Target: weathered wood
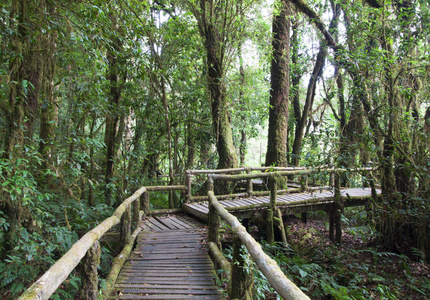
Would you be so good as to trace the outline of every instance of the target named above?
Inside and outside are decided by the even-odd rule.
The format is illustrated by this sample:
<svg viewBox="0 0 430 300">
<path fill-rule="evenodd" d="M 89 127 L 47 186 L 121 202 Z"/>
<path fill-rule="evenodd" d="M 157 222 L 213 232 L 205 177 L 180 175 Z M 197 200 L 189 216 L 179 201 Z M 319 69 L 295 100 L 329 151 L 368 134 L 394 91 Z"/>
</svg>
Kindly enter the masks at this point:
<svg viewBox="0 0 430 300">
<path fill-rule="evenodd" d="M 274 237 L 274 233 L 273 216 L 273 210 L 269 208 L 270 209 L 267 209 L 265 213 L 266 223 L 266 239 L 269 244 L 273 244 L 275 240 Z"/>
<path fill-rule="evenodd" d="M 112 290 L 117 279 L 119 273 L 124 264 L 129 257 L 133 247 L 135 241 L 138 235 L 142 230 L 141 226 L 137 226 L 137 227 L 131 236 L 128 243 L 124 247 L 121 252 L 114 260 L 112 264 L 111 269 L 106 279 L 106 289 L 103 290 L 103 298 L 107 298 L 110 294 Z M 139 221 L 142 220 L 143 215 L 143 211 L 139 211 Z"/>
<path fill-rule="evenodd" d="M 181 216 L 170 217 L 166 216 L 146 220 L 141 227 L 147 227 L 147 223 L 152 222 L 166 225 L 163 230 L 155 231 L 143 231 L 138 236 L 135 249 L 131 253 L 117 278 L 113 291 L 109 296 L 115 299 L 119 298 L 132 299 L 142 298 L 155 299 L 209 299 L 222 300 L 222 294 L 213 282 L 216 275 L 213 264 L 206 251 L 202 248 L 201 241 L 203 237 L 200 223 L 193 221 L 194 227 L 190 229 L 177 229 L 176 224 L 186 224 L 189 218 Z M 176 219 L 181 220 L 175 224 Z"/>
<path fill-rule="evenodd" d="M 329 212 L 329 238 L 333 243 L 335 240 L 335 211 L 334 204 L 332 204 L 330 209 Z"/>
<path fill-rule="evenodd" d="M 279 208 L 276 208 L 276 212 L 277 218 L 279 221 L 279 222 L 277 225 L 280 230 L 281 238 L 281 239 L 285 246 L 289 245 L 288 244 L 285 227 L 282 217 L 282 214 Z"/>
<path fill-rule="evenodd" d="M 150 210 L 151 217 L 152 216 L 162 215 L 165 214 L 179 214 L 183 212 L 183 208 L 176 208 L 172 209 L 166 209 Z"/>
<path fill-rule="evenodd" d="M 304 175 L 300 176 L 300 186 L 301 186 L 300 188 L 302 192 L 304 192 L 308 190 L 308 177 L 309 176 Z"/>
<path fill-rule="evenodd" d="M 186 190 L 186 186 L 184 185 L 170 185 L 168 186 L 148 186 L 145 188 L 149 191 L 164 191 L 181 190 Z"/>
<path fill-rule="evenodd" d="M 276 208 L 277 201 L 277 178 L 271 177 L 269 177 L 270 196 L 270 200 L 271 208 L 272 210 Z"/>
<path fill-rule="evenodd" d="M 132 221 L 135 227 L 134 226 L 133 230 L 138 227 L 139 220 L 143 217 L 140 214 L 140 200 L 138 201 L 139 200 L 135 201 L 134 201 L 132 205 Z"/>
<path fill-rule="evenodd" d="M 253 272 L 249 270 L 246 270 L 246 261 L 242 252 L 240 239 L 236 235 L 233 238 L 233 254 L 231 270 L 231 283 L 229 287 L 229 299 L 235 299 L 252 300 Z"/>
<path fill-rule="evenodd" d="M 141 207 L 145 217 L 149 217 L 150 215 L 150 209 L 149 192 L 147 191 L 145 191 L 140 198 L 141 202 Z"/>
<path fill-rule="evenodd" d="M 259 173 L 228 175 L 212 174 L 213 180 L 242 180 L 256 178 L 266 178 L 270 177 L 298 175 L 303 175 L 310 174 L 318 172 L 329 172 L 327 173 L 335 172 L 339 173 L 350 172 L 356 172 L 371 171 L 375 168 L 362 168 L 350 169 L 328 168 L 320 168 L 318 169 L 304 169 L 285 171 L 267 172 Z"/>
<path fill-rule="evenodd" d="M 120 229 L 120 242 L 122 246 L 125 246 L 128 242 L 131 236 L 131 206 L 127 207 L 124 213 L 121 218 Z"/>
<path fill-rule="evenodd" d="M 219 248 L 220 246 L 219 232 L 220 222 L 220 218 L 213 204 L 209 204 L 209 217 L 208 221 L 209 224 L 208 241 L 211 242 L 215 243 Z"/>
<path fill-rule="evenodd" d="M 250 178 L 248 179 L 247 180 L 247 185 L 246 189 L 248 196 L 251 196 L 253 192 L 253 186 L 252 179 Z M 247 168 L 246 171 L 247 174 L 251 174 L 252 170 L 249 168 Z"/>
<path fill-rule="evenodd" d="M 96 241 L 87 252 L 84 258 L 83 263 L 83 271 L 81 275 L 81 279 L 82 285 L 80 292 L 82 299 L 86 299 L 97 300 L 99 295 L 98 290 L 98 275 L 97 268 L 100 263 L 101 247 L 98 241 Z"/>
<path fill-rule="evenodd" d="M 192 193 L 192 179 L 193 175 L 188 169 L 186 172 L 185 182 L 186 190 L 186 195 L 185 202 L 189 202 L 191 201 Z"/>
<path fill-rule="evenodd" d="M 252 172 L 253 171 L 265 171 L 269 170 L 274 171 L 284 171 L 299 170 L 303 170 L 307 168 L 303 167 L 248 167 L 246 168 L 241 168 L 223 169 L 203 170 L 187 170 L 192 174 L 211 174 L 230 173 L 234 173 L 241 172 L 249 170 Z"/>
<path fill-rule="evenodd" d="M 71 247 L 71 249 L 64 255 L 40 278 L 28 289 L 24 293 L 19 299 L 21 300 L 34 299 L 42 300 L 43 299 L 48 299 L 55 291 L 58 287 L 68 276 L 81 260 L 92 245 L 111 228 L 119 223 L 121 217 L 128 207 L 146 191 L 146 187 L 143 187 L 138 190 L 130 197 L 128 198 L 117 208 L 112 217 L 108 218 L 92 230 L 87 233 Z"/>
<path fill-rule="evenodd" d="M 213 192 L 208 192 L 209 199 L 216 209 L 223 220 L 224 220 L 231 226 L 233 231 L 247 248 L 254 261 L 272 286 L 279 294 L 279 295 L 285 299 L 309 299 L 293 282 L 288 279 L 273 259 L 270 258 L 262 249 L 260 244 L 253 239 L 251 235 L 247 233 L 245 229 L 236 218 L 223 208 L 216 198 Z"/>
<path fill-rule="evenodd" d="M 230 282 L 231 272 L 231 266 L 228 261 L 224 256 L 222 252 L 219 248 L 216 243 L 208 241 L 208 245 L 209 251 L 212 258 L 224 272 L 222 274 L 223 278 Z"/>
<path fill-rule="evenodd" d="M 335 187 L 334 206 L 336 234 L 336 243 L 340 246 L 342 243 L 342 229 L 341 216 L 343 207 L 340 186 L 340 175 L 339 173 L 335 173 Z"/>
<path fill-rule="evenodd" d="M 206 183 L 207 185 L 207 191 L 214 191 L 214 183 L 212 175 L 209 175 Z"/>
</svg>

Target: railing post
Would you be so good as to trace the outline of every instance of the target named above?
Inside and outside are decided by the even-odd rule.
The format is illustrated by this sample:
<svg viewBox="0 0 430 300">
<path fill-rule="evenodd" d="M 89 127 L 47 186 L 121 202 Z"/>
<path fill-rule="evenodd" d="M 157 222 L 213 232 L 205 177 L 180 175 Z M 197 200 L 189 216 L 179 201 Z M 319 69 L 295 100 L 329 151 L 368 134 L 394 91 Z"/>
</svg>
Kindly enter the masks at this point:
<svg viewBox="0 0 430 300">
<path fill-rule="evenodd" d="M 375 186 L 375 184 L 372 172 L 370 170 L 369 173 L 370 179 L 368 180 L 368 184 L 371 188 L 371 201 L 369 201 L 368 205 L 365 206 L 367 214 L 368 214 L 368 218 L 372 224 L 374 220 L 373 217 L 373 207 L 377 200 L 377 192 Z"/>
<path fill-rule="evenodd" d="M 248 178 L 247 181 L 247 192 L 248 196 L 251 196 L 253 192 L 253 187 L 252 178 Z M 247 168 L 246 171 L 247 174 L 251 174 L 251 168 Z"/>
<path fill-rule="evenodd" d="M 269 178 L 270 196 L 270 204 L 272 209 L 275 210 L 276 208 L 277 189 L 277 178 L 275 178 L 272 176 L 270 177 Z"/>
<path fill-rule="evenodd" d="M 131 237 L 131 208 L 132 207 L 128 206 L 121 218 L 120 227 L 120 240 L 121 246 L 125 246 Z"/>
<path fill-rule="evenodd" d="M 271 244 L 272 243 L 274 243 L 274 216 L 277 209 L 276 203 L 277 193 L 277 179 L 272 176 L 270 176 L 268 180 L 270 191 L 270 206 L 271 207 L 266 210 L 266 224 L 267 242 Z"/>
<path fill-rule="evenodd" d="M 246 269 L 246 261 L 243 256 L 241 252 L 241 243 L 239 238 L 234 234 L 233 243 L 233 254 L 232 265 L 231 284 L 229 288 L 229 299 L 240 299 L 249 300 L 253 299 L 252 294 L 253 278 L 252 274 L 254 273 Z"/>
<path fill-rule="evenodd" d="M 333 243 L 334 241 L 334 236 L 335 218 L 335 204 L 334 204 L 332 205 L 331 205 L 329 213 L 329 238 Z"/>
<path fill-rule="evenodd" d="M 208 193 L 210 191 L 214 191 L 214 183 L 213 179 L 212 174 L 208 174 L 207 185 L 207 189 Z"/>
<path fill-rule="evenodd" d="M 80 293 L 82 299 L 91 300 L 97 300 L 99 296 L 98 289 L 98 275 L 97 270 L 100 263 L 101 248 L 98 240 L 97 239 L 87 252 L 84 258 L 83 263 L 82 285 Z"/>
<path fill-rule="evenodd" d="M 209 208 L 208 225 L 209 229 L 208 236 L 208 240 L 209 242 L 213 242 L 217 245 L 220 250 L 221 246 L 219 236 L 220 218 L 218 213 L 212 203 L 209 203 Z"/>
<path fill-rule="evenodd" d="M 269 244 L 275 243 L 274 242 L 274 234 L 273 215 L 274 217 L 273 210 L 270 208 L 268 208 L 265 213 L 266 221 L 266 235 L 267 235 L 266 239 Z"/>
<path fill-rule="evenodd" d="M 335 190 L 334 213 L 336 232 L 336 243 L 340 245 L 342 244 L 342 226 L 341 221 L 342 205 L 341 201 L 340 180 L 340 174 L 336 172 L 335 175 Z"/>
<path fill-rule="evenodd" d="M 149 217 L 150 213 L 149 208 L 149 192 L 146 190 L 140 197 L 140 206 L 142 209 L 144 213 L 144 217 Z"/>
<path fill-rule="evenodd" d="M 136 199 L 133 203 L 133 212 L 132 221 L 135 226 L 134 228 L 137 228 L 138 224 L 140 220 L 139 219 L 140 203 L 139 199 Z"/>
<path fill-rule="evenodd" d="M 308 179 L 307 175 L 303 175 L 299 177 L 301 178 L 300 179 L 301 191 L 304 192 L 307 190 L 308 190 Z"/>
<path fill-rule="evenodd" d="M 185 183 L 186 189 L 186 197 L 185 202 L 191 202 L 191 195 L 192 189 L 191 191 L 192 185 L 192 178 L 193 174 L 191 174 L 190 170 L 187 170 L 186 173 Z"/>
</svg>

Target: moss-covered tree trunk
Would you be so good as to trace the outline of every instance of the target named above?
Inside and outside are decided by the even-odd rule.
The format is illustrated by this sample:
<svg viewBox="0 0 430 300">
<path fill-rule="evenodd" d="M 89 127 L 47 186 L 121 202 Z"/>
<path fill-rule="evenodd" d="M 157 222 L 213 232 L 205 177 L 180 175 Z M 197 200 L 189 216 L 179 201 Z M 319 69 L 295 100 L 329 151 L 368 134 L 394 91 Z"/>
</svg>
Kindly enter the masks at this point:
<svg viewBox="0 0 430 300">
<path fill-rule="evenodd" d="M 231 168 L 238 167 L 238 160 L 235 148 L 233 142 L 229 109 L 229 103 L 226 97 L 226 88 L 224 83 L 225 71 L 224 72 L 223 58 L 224 54 L 220 53 L 222 48 L 221 41 L 217 38 L 219 34 L 213 24 L 207 24 L 205 34 L 205 46 L 207 54 L 208 87 L 211 104 L 212 118 L 219 158 L 218 169 Z"/>
<path fill-rule="evenodd" d="M 116 155 L 116 141 L 119 118 L 118 108 L 121 94 L 118 57 L 119 45 L 119 41 L 116 41 L 108 51 L 107 54 L 107 58 L 109 66 L 108 75 L 110 87 L 108 98 L 109 100 L 108 107 L 108 111 L 106 115 L 106 123 L 105 136 L 104 140 L 106 145 L 106 158 L 105 181 L 106 186 L 105 189 L 105 203 L 108 205 L 112 205 L 113 190 L 112 185 L 114 174 L 114 163 Z"/>
<path fill-rule="evenodd" d="M 39 103 L 39 96 L 42 83 L 48 83 L 49 78 L 45 78 L 45 70 L 44 63 L 50 60 L 49 54 L 51 49 L 44 48 L 50 41 L 48 36 L 42 36 L 40 28 L 45 26 L 47 13 L 52 11 L 53 4 L 48 1 L 37 1 L 22 0 L 13 2 L 10 11 L 10 28 L 13 32 L 8 37 L 13 57 L 9 61 L 8 107 L 2 107 L 7 119 L 6 132 L 4 139 L 4 147 L 3 158 L 14 161 L 19 158 L 26 158 L 26 151 L 22 150 L 25 144 L 31 144 L 33 137 L 33 128 L 36 120 Z M 21 230 L 25 222 L 32 225 L 32 218 L 27 207 L 21 202 L 20 197 L 13 197 L 3 190 L 0 195 L 0 207 L 6 215 L 6 222 L 9 226 L 5 233 L 1 256 L 4 258 L 8 251 L 14 249 L 20 238 Z M 10 174 L 1 174 L 8 178 Z"/>
<path fill-rule="evenodd" d="M 42 168 L 45 169 L 52 165 L 53 161 L 53 149 L 54 151 L 53 142 L 54 142 L 56 121 L 58 114 L 58 107 L 55 102 L 54 91 L 54 85 L 56 65 L 56 53 L 57 31 L 51 31 L 46 34 L 42 44 L 45 46 L 45 52 L 44 73 L 45 75 L 42 87 L 42 96 L 43 96 L 40 114 L 40 132 L 39 152 L 43 158 Z M 51 15 L 55 14 L 55 7 L 52 1 L 47 1 L 48 6 L 46 11 Z"/>
<path fill-rule="evenodd" d="M 268 141 L 265 166 L 285 166 L 287 163 L 287 143 L 288 129 L 289 95 L 290 84 L 289 83 L 289 69 L 290 21 L 289 17 L 291 13 L 290 5 L 288 1 L 284 0 L 280 0 L 278 4 L 279 9 L 273 18 L 272 29 L 273 38 L 272 39 L 272 46 L 271 79 L 270 102 L 269 118 Z"/>
<path fill-rule="evenodd" d="M 232 31 L 237 30 L 234 28 L 236 15 L 232 13 L 235 9 L 236 5 L 231 1 L 222 2 L 199 0 L 198 5 L 190 2 L 190 7 L 198 22 L 200 33 L 203 39 L 206 56 L 208 88 L 209 97 L 211 104 L 211 112 L 214 132 L 216 140 L 216 145 L 219 157 L 218 168 L 233 168 L 238 167 L 238 159 L 233 142 L 231 123 L 231 118 L 229 110 L 229 101 L 226 96 L 225 75 L 225 69 L 228 58 L 227 48 L 232 42 L 231 37 Z M 231 12 L 227 7 L 232 8 Z"/>
</svg>

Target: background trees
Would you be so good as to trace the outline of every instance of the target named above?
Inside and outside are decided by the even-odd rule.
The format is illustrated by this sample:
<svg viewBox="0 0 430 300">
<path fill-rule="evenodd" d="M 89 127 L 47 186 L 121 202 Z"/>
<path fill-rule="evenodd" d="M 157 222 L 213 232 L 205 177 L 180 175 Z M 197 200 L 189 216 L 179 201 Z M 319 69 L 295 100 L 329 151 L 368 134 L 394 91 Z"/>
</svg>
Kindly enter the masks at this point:
<svg viewBox="0 0 430 300">
<path fill-rule="evenodd" d="M 180 182 L 185 169 L 235 167 L 260 163 L 260 154 L 246 149 L 254 146 L 252 138 L 268 132 L 268 146 L 263 150 L 267 165 L 309 165 L 336 164 L 345 168 L 370 162 L 379 167 L 384 200 L 374 204 L 378 228 L 387 238 L 383 242 L 387 248 L 396 250 L 402 242 L 418 248 L 428 242 L 430 179 L 428 174 L 430 113 L 428 97 L 429 13 L 428 5 L 422 1 L 383 3 L 376 1 L 316 1 L 308 4 L 301 0 L 278 1 L 272 6 L 262 1 L 55 1 L 13 0 L 0 4 L 0 157 L 1 208 L 0 215 L 0 249 L 4 274 L 0 279 L 0 288 L 8 290 L 20 273 L 14 269 L 15 264 L 25 262 L 33 277 L 61 253 L 77 237 L 76 233 L 87 228 L 137 186 L 162 182 L 159 174 L 168 174 L 170 183 Z M 180 198 L 173 195 L 161 205 L 180 206 Z M 15 285 L 12 292 L 18 292 L 25 285 Z"/>
</svg>

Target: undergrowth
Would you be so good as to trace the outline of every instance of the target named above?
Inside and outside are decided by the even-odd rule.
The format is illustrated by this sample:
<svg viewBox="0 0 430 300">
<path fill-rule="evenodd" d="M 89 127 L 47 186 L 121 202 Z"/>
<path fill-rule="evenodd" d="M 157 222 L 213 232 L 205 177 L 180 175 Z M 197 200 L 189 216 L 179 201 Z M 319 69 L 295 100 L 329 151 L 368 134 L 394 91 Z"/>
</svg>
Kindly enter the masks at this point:
<svg viewBox="0 0 430 300">
<path fill-rule="evenodd" d="M 312 299 L 334 299 L 338 300 L 347 299 L 357 300 L 378 299 L 430 299 L 430 266 L 421 259 L 415 259 L 423 256 L 418 249 L 414 249 L 415 254 L 413 259 L 401 254 L 383 251 L 371 245 L 372 240 L 378 236 L 378 232 L 365 224 L 365 214 L 361 211 L 352 211 L 349 219 L 344 218 L 343 246 L 339 246 L 331 242 L 328 238 L 328 225 L 323 214 L 314 214 L 318 219 L 303 223 L 297 218 L 290 219 L 286 224 L 290 243 L 287 247 L 281 243 L 267 244 L 264 240 L 260 241 L 264 251 L 274 259 L 289 278 Z M 254 299 L 279 299 L 266 279 L 252 262 L 254 273 Z M 227 248 L 224 253 L 230 260 L 232 256 L 231 249 Z"/>
</svg>

